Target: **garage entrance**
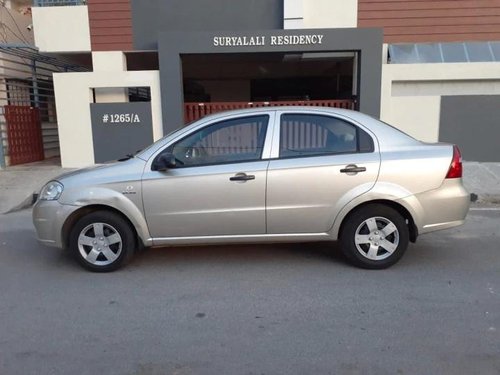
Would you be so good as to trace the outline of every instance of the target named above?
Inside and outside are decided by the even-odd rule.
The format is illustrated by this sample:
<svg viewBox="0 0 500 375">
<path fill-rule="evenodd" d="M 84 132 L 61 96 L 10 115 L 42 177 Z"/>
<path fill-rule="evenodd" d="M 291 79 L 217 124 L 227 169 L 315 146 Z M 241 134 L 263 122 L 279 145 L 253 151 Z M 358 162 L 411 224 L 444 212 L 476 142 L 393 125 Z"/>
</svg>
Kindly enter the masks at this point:
<svg viewBox="0 0 500 375">
<path fill-rule="evenodd" d="M 329 53 L 274 53 L 182 55 L 182 62 L 185 120 L 189 122 L 208 114 L 231 109 L 270 106 L 295 105 L 310 105 L 356 109 L 358 66 L 357 52 L 333 52 Z"/>
<path fill-rule="evenodd" d="M 330 106 L 343 104 L 377 117 L 380 113 L 380 98 L 383 30 L 366 28 L 338 29 L 262 30 L 246 31 L 166 32 L 160 34 L 158 44 L 164 130 L 165 135 L 175 129 L 187 119 L 186 108 L 207 108 L 211 110 L 282 104 L 324 103 Z M 203 115 L 193 112 L 192 116 Z"/>
</svg>

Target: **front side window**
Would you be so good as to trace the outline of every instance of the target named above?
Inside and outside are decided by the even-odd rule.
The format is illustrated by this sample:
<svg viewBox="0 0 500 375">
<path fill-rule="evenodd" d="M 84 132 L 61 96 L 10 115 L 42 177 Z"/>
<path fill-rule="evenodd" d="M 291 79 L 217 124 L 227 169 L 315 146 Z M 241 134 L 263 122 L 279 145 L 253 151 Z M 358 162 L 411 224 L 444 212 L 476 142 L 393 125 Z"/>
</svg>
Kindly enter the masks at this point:
<svg viewBox="0 0 500 375">
<path fill-rule="evenodd" d="M 280 157 L 290 157 L 313 156 L 344 153 L 369 152 L 373 152 L 373 142 L 370 136 L 361 129 L 343 120 L 333 117 L 320 115 L 300 114 L 286 114 L 281 116 L 280 135 Z"/>
<path fill-rule="evenodd" d="M 175 158 L 179 167 L 197 166 L 215 164 L 240 162 L 257 160 L 261 158 L 269 119 L 269 115 L 261 115 L 228 120 L 212 124 L 186 137 L 169 148 L 169 152 L 171 152 Z"/>
</svg>

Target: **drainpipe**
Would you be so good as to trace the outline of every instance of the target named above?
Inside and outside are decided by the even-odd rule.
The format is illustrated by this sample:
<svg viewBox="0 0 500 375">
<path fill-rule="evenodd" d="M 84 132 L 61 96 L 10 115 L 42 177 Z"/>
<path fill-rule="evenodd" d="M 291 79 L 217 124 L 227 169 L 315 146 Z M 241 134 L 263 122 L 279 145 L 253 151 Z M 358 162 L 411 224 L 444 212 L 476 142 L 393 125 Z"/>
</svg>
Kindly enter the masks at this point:
<svg viewBox="0 0 500 375">
<path fill-rule="evenodd" d="M 36 60 L 34 59 L 33 58 L 31 69 L 32 73 L 33 91 L 34 105 L 35 109 L 40 107 L 40 103 L 39 90 L 37 78 L 36 64 Z"/>
<path fill-rule="evenodd" d="M 0 130 L 0 169 L 4 169 L 6 168 L 5 155 L 4 153 L 3 138 Z"/>
</svg>

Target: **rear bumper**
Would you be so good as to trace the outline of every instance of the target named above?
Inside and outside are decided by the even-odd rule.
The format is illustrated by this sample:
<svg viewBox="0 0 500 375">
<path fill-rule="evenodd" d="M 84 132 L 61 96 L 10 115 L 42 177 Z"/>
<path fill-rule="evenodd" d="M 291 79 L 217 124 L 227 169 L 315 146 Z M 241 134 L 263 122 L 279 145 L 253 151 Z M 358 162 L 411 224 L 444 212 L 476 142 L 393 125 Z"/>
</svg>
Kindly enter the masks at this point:
<svg viewBox="0 0 500 375">
<path fill-rule="evenodd" d="M 469 210 L 470 202 L 470 195 L 464 187 L 461 178 L 455 179 L 446 179 L 439 188 L 402 199 L 404 205 L 412 207 L 414 220 L 419 234 L 427 233 L 439 230 L 446 229 L 461 225 L 465 222 L 466 216 Z"/>
</svg>

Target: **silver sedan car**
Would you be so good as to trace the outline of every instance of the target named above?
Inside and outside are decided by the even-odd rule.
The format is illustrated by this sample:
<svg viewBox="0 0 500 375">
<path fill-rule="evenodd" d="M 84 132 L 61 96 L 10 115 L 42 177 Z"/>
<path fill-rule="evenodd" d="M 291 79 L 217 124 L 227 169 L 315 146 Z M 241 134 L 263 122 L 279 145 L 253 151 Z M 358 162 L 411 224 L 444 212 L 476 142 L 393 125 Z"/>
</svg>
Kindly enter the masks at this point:
<svg viewBox="0 0 500 375">
<path fill-rule="evenodd" d="M 278 107 L 234 111 L 208 116 L 165 137 L 131 158 L 70 173 L 46 183 L 33 209 L 33 219 L 39 239 L 44 244 L 69 249 L 83 267 L 93 271 L 112 271 L 123 265 L 138 248 L 202 244 L 226 244 L 283 242 L 339 241 L 346 258 L 354 264 L 364 268 L 379 269 L 391 266 L 402 257 L 410 241 L 415 242 L 418 235 L 463 224 L 469 208 L 469 196 L 462 183 L 462 165 L 460 153 L 456 145 L 423 143 L 380 121 L 356 111 L 314 107 Z"/>
</svg>

